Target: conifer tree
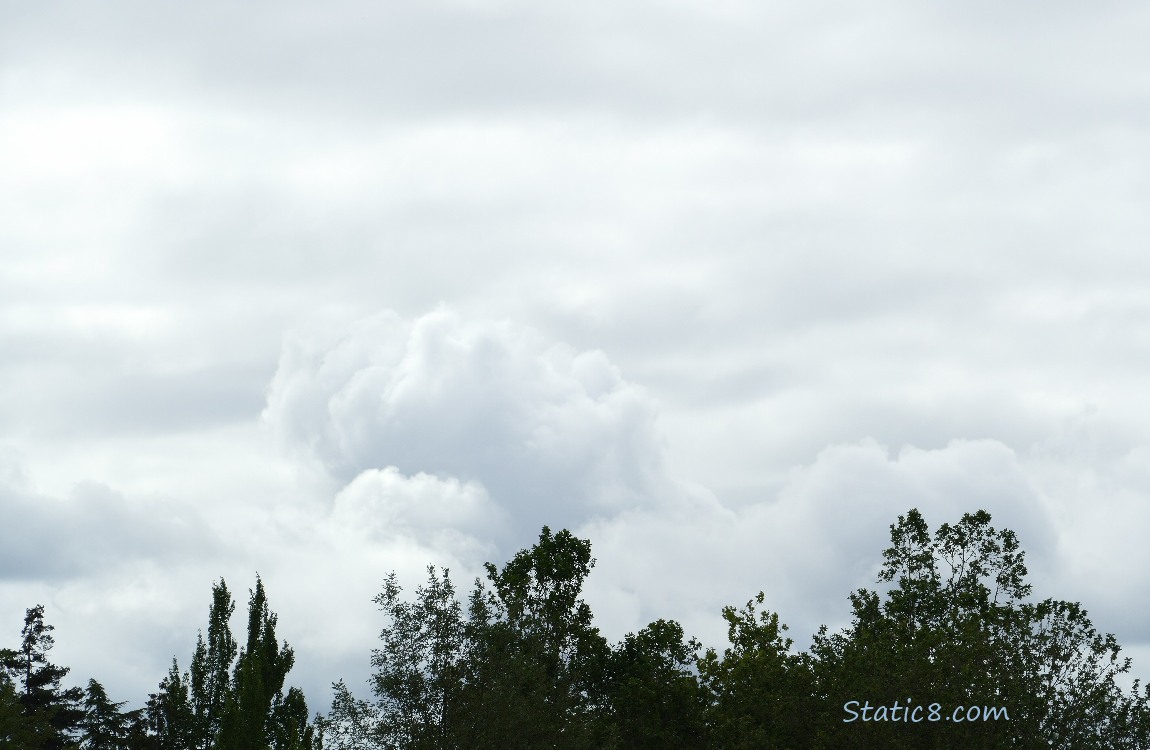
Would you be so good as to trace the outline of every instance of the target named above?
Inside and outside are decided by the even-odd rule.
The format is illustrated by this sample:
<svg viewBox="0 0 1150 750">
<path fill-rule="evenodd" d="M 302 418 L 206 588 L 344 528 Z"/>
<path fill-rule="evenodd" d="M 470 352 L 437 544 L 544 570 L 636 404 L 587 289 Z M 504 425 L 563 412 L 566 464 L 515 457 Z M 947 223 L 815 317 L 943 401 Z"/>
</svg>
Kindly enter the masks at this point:
<svg viewBox="0 0 1150 750">
<path fill-rule="evenodd" d="M 26 611 L 20 649 L 6 650 L 3 655 L 3 670 L 16 695 L 20 719 L 16 732 L 21 735 L 21 750 L 64 750 L 76 747 L 75 735 L 84 714 L 79 704 L 84 694 L 80 688 L 61 688 L 61 680 L 71 670 L 53 664 L 47 660 L 47 652 L 55 645 L 51 633 L 55 627 L 44 623 L 44 605 L 38 605 Z M 11 706 L 1 710 L 11 711 Z"/>
<path fill-rule="evenodd" d="M 123 750 L 127 745 L 130 724 L 137 712 L 122 712 L 121 707 L 127 702 L 112 702 L 108 696 L 104 687 L 95 679 L 90 679 L 85 694 L 83 703 L 85 713 L 81 725 L 82 732 L 81 747 L 85 750 Z"/>
<path fill-rule="evenodd" d="M 26 735 L 19 698 L 14 682 L 10 677 L 6 668 L 0 668 L 0 750 L 15 750 L 29 746 L 30 740 Z M 6 665 L 15 662 L 15 652 L 9 649 L 2 649 L 0 653 L 0 665 Z"/>
</svg>

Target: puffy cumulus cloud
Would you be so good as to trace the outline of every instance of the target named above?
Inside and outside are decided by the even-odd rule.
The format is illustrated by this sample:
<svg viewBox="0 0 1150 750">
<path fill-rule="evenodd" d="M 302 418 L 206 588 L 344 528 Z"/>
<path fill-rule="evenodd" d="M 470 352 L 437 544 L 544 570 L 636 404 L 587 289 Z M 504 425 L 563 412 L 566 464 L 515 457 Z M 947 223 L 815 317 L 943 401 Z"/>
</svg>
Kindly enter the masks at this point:
<svg viewBox="0 0 1150 750">
<path fill-rule="evenodd" d="M 1089 406 L 1077 414 L 1067 418 L 1059 428 L 1032 447 L 1025 459 L 1028 471 L 1049 501 L 1057 528 L 1057 565 L 1050 574 L 1057 584 L 1056 595 L 1084 602 L 1098 627 L 1117 633 L 1120 643 L 1140 641 L 1144 648 L 1150 641 L 1150 624 L 1141 610 L 1130 603 L 1145 601 L 1150 597 L 1150 550 L 1145 543 L 1146 529 L 1150 527 L 1150 473 L 1146 468 L 1150 447 L 1133 433 L 1129 415 Z"/>
<path fill-rule="evenodd" d="M 374 542 L 386 542 L 413 535 L 428 540 L 435 548 L 484 552 L 477 540 L 489 539 L 507 524 L 506 512 L 492 501 L 481 484 L 475 481 L 463 483 L 454 478 L 442 479 L 421 472 L 412 477 L 405 477 L 394 467 L 365 470 L 335 496 L 330 522 L 348 532 L 358 534 Z"/>
<path fill-rule="evenodd" d="M 419 528 L 452 512 L 424 508 L 429 503 L 455 508 L 467 517 L 493 502 L 503 509 L 518 539 L 543 525 L 574 526 L 592 516 L 649 504 L 674 488 L 665 467 L 656 425 L 656 406 L 641 388 L 627 382 L 601 351 L 578 351 L 510 323 L 466 320 L 449 308 L 441 307 L 410 322 L 388 311 L 357 322 L 342 335 L 297 334 L 287 338 L 263 417 L 273 432 L 290 450 L 319 460 L 335 478 L 349 484 L 343 501 L 350 504 L 374 491 L 387 498 L 386 512 L 403 516 Z M 463 485 L 435 484 L 432 477 L 458 480 Z M 364 475 L 369 469 L 396 469 Z M 394 500 L 410 490 L 410 498 Z"/>
<path fill-rule="evenodd" d="M 874 587 L 884 550 L 889 544 L 889 526 L 913 506 L 919 508 L 932 528 L 979 509 L 989 510 L 996 528 L 1010 528 L 1018 534 L 1034 570 L 1049 569 L 1055 550 L 1055 536 L 1043 495 L 1028 476 L 1026 466 L 1010 448 L 994 440 L 955 440 L 942 449 L 927 450 L 905 447 L 896 454 L 872 439 L 826 447 L 812 463 L 793 468 L 781 492 L 773 499 L 729 509 L 717 503 L 698 502 L 669 511 L 644 509 L 588 524 L 581 530 L 592 539 L 600 563 L 589 589 L 594 601 L 622 603 L 605 629 L 623 631 L 636 628 L 657 617 L 677 617 L 709 644 L 725 643 L 725 627 L 717 615 L 724 604 L 741 604 L 760 589 L 767 593 L 767 606 L 780 612 L 800 648 L 819 625 L 844 626 L 849 618 L 848 593 L 860 587 Z"/>
</svg>

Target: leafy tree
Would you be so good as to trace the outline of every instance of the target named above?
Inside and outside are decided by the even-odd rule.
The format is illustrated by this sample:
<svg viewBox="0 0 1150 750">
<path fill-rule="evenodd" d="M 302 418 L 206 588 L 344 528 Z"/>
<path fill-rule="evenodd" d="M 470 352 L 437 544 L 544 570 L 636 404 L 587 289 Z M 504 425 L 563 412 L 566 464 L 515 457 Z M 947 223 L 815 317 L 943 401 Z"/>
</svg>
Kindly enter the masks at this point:
<svg viewBox="0 0 1150 750">
<path fill-rule="evenodd" d="M 275 631 L 277 616 L 270 612 L 262 582 L 257 576 L 256 589 L 250 593 L 247 641 L 237 660 L 231 690 L 224 708 L 218 745 L 221 750 L 258 750 L 269 747 L 276 738 L 276 716 L 280 714 L 285 722 L 302 708 L 306 723 L 307 710 L 301 693 L 296 690 L 288 707 L 284 707 L 283 687 L 287 674 L 294 664 L 294 653 L 285 641 L 282 646 L 277 642 Z"/>
<path fill-rule="evenodd" d="M 1127 693 L 1116 684 L 1116 677 L 1130 672 L 1132 659 L 1119 657 L 1121 648 L 1112 634 L 1101 634 L 1094 628 L 1080 604 L 1048 599 L 1041 602 L 1024 604 L 1019 620 L 1029 625 L 1028 633 L 1016 644 L 1015 661 L 1023 667 L 1030 702 L 1024 711 L 1039 722 L 1041 738 L 1054 748 L 1150 748 L 1150 685 L 1140 689 L 1139 679 Z"/>
<path fill-rule="evenodd" d="M 382 712 L 377 705 L 354 697 L 342 679 L 341 680 L 333 684 L 333 697 L 332 706 L 328 716 L 319 718 L 319 731 L 325 746 L 334 750 L 374 750 L 388 745 L 382 729 L 385 725 Z"/>
<path fill-rule="evenodd" d="M 593 624 L 590 607 L 580 598 L 583 583 L 593 566 L 590 543 L 564 530 L 554 534 L 544 525 L 536 545 L 515 555 L 500 571 L 491 562 L 485 565 L 492 591 L 477 585 L 471 599 L 466 630 L 470 649 L 464 663 L 468 725 L 474 747 L 570 748 L 603 747 L 610 741 L 606 728 L 605 676 L 610 649 Z"/>
<path fill-rule="evenodd" d="M 185 672 L 182 676 L 174 657 L 168 674 L 160 683 L 158 692 L 150 695 L 145 709 L 149 734 L 156 740 L 154 744 L 161 750 L 194 750 L 199 747 L 198 725 L 189 694 L 189 675 Z"/>
<path fill-rule="evenodd" d="M 190 707 L 193 717 L 191 740 L 197 750 L 208 750 L 214 747 L 220 735 L 225 708 L 233 698 L 232 667 L 238 653 L 238 645 L 231 632 L 230 622 L 235 606 L 225 581 L 221 580 L 212 586 L 212 601 L 209 612 L 208 637 L 206 643 L 200 631 L 190 670 Z"/>
<path fill-rule="evenodd" d="M 461 662 L 464 645 L 464 628 L 461 608 L 447 569 L 443 569 L 441 578 L 429 565 L 427 583 L 415 590 L 415 601 L 407 602 L 400 599 L 402 590 L 393 572 L 385 580 L 383 590 L 374 600 L 388 618 L 390 625 L 381 634 L 382 647 L 373 651 L 372 664 L 377 669 L 372 679 L 374 693 L 378 696 L 379 722 L 377 731 L 386 746 L 418 748 L 441 746 L 453 731 L 448 719 L 457 711 L 456 700 L 461 689 Z"/>
<path fill-rule="evenodd" d="M 280 702 L 274 706 L 270 725 L 271 746 L 277 750 L 320 750 L 322 746 L 322 737 L 317 733 L 317 729 L 309 720 L 308 708 L 302 691 L 292 686 Z"/>
<path fill-rule="evenodd" d="M 765 594 L 761 592 L 740 610 L 732 606 L 723 607 L 722 614 L 728 625 L 729 646 L 720 659 L 714 649 L 708 649 L 698 664 L 700 679 L 709 696 L 708 724 L 711 740 L 716 748 L 733 749 L 804 747 L 809 744 L 813 680 L 806 655 L 791 654 L 792 639 L 783 636 L 788 626 L 781 624 L 777 613 L 757 610 L 765 602 Z"/>
<path fill-rule="evenodd" d="M 287 643 L 277 643 L 275 629 L 278 617 L 270 611 L 262 581 L 257 575 L 256 588 L 250 592 L 246 648 L 240 650 L 230 631 L 230 619 L 236 607 L 223 579 L 213 586 L 213 598 L 209 613 L 208 637 L 198 636 L 190 672 L 180 673 L 175 659 L 167 677 L 161 682 L 159 692 L 150 696 L 146 711 L 148 735 L 161 750 L 319 750 L 319 737 L 307 720 L 307 707 L 302 692 L 292 687 L 285 696 L 283 689 L 286 676 L 294 664 L 294 653 Z M 134 742 L 142 747 L 148 744 L 136 725 Z"/>
<path fill-rule="evenodd" d="M 564 531 L 554 534 L 545 526 L 535 546 L 519 553 L 501 570 L 488 563 L 489 589 L 477 580 L 465 616 L 446 568 L 440 576 L 429 567 L 427 584 L 416 589 L 414 601 L 404 602 L 394 574 L 388 576 L 377 601 L 389 622 L 381 634 L 382 647 L 373 653 L 375 703 L 356 700 L 341 682 L 337 686 L 332 712 L 323 723 L 325 741 L 335 748 L 383 747 L 392 748 L 606 748 L 604 679 L 609 648 L 592 624 L 590 608 L 579 598 L 583 581 L 593 565 L 589 543 Z"/>
<path fill-rule="evenodd" d="M 55 627 L 44 623 L 44 605 L 38 605 L 27 610 L 19 649 L 3 651 L 3 681 L 10 687 L 2 690 L 10 696 L 15 691 L 20 720 L 13 734 L 19 735 L 22 750 L 62 750 L 76 747 L 75 735 L 83 715 L 80 705 L 84 692 L 79 688 L 61 688 L 61 680 L 71 670 L 53 664 L 47 660 L 47 652 L 55 645 L 51 633 Z M 13 708 L 10 704 L 2 709 L 11 716 Z"/>
<path fill-rule="evenodd" d="M 1032 603 L 1023 553 L 1014 532 L 994 530 L 985 511 L 964 515 L 958 524 L 942 524 L 932 536 L 922 515 L 914 508 L 891 527 L 892 546 L 886 550 L 879 582 L 895 584 L 884 596 L 864 589 L 852 594 L 853 624 L 841 633 L 831 634 L 821 628 L 811 652 L 816 694 L 825 710 L 816 723 L 820 746 L 912 748 L 971 747 L 994 748 L 1097 748 L 1146 747 L 1150 740 L 1150 694 L 1122 693 L 1114 679 L 1130 669 L 1130 661 L 1118 661 L 1119 648 L 1111 635 L 1099 636 L 1079 605 L 1050 599 Z M 851 699 L 876 705 L 940 704 L 948 712 L 959 706 L 1002 706 L 1010 720 L 844 723 L 843 705 Z"/>
<path fill-rule="evenodd" d="M 660 619 L 635 634 L 629 634 L 613 649 L 609 659 L 607 698 L 610 709 L 612 732 L 620 747 L 641 750 L 695 750 L 706 747 L 705 709 L 707 696 L 693 670 L 701 644 L 693 639 L 685 642 L 682 628 L 677 622 Z"/>
<path fill-rule="evenodd" d="M 487 584 L 477 580 L 464 610 L 446 570 L 428 569 L 428 581 L 406 602 L 393 573 L 376 600 L 388 619 L 373 657 L 375 702 L 357 700 L 340 681 L 329 717 L 317 723 L 332 750 L 518 748 L 708 748 L 712 750 L 868 748 L 1115 748 L 1120 750 L 1150 747 L 1150 688 L 1119 689 L 1115 680 L 1130 670 L 1113 636 L 1098 633 L 1079 604 L 1055 600 L 1032 601 L 1023 552 L 1013 532 L 995 530 L 983 510 L 931 531 L 916 509 L 894 523 L 879 580 L 887 589 L 851 593 L 852 625 L 837 634 L 821 627 L 809 652 L 794 653 L 778 614 L 764 609 L 762 591 L 742 608 L 724 607 L 729 644 L 721 654 L 685 638 L 680 625 L 660 619 L 611 648 L 593 626 L 589 607 L 581 600 L 582 584 L 594 565 L 588 541 L 544 527 L 537 543 L 500 568 L 487 563 Z M 936 703 L 947 713 L 960 706 L 1006 710 L 992 720 L 911 722 Z M 306 707 L 292 708 L 292 725 L 306 731 Z M 856 701 L 853 721 L 847 721 L 849 701 Z"/>
<path fill-rule="evenodd" d="M 128 712 L 129 719 L 126 732 L 125 747 L 129 750 L 161 750 L 161 744 L 159 740 L 149 729 L 149 720 L 146 707 Z"/>
</svg>

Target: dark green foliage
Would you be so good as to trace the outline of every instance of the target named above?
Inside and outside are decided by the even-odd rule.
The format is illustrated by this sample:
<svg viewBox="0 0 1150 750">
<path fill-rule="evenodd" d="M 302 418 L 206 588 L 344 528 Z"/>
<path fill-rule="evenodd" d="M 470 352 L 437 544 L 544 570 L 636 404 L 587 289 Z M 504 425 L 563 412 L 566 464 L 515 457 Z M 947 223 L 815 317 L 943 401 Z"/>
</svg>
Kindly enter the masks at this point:
<svg viewBox="0 0 1150 750">
<path fill-rule="evenodd" d="M 1029 627 L 1013 648 L 1015 661 L 1022 666 L 1025 681 L 1023 686 L 1029 699 L 1022 711 L 1040 725 L 1042 738 L 1053 748 L 1150 748 L 1150 686 L 1140 691 L 1137 679 L 1130 693 L 1121 691 L 1114 678 L 1131 670 L 1131 659 L 1119 659 L 1120 648 L 1113 635 L 1098 633 L 1079 604 L 1048 599 L 1036 604 L 1024 604 L 1019 619 Z"/>
<path fill-rule="evenodd" d="M 810 742 L 810 718 L 813 708 L 812 690 L 813 684 L 808 658 L 790 652 L 793 641 L 783 636 L 786 626 L 780 623 L 778 613 L 757 610 L 766 596 L 761 592 L 740 610 L 730 606 L 724 608 L 722 614 L 728 625 L 729 646 L 720 659 L 714 649 L 709 649 L 698 663 L 699 677 L 709 697 L 708 726 L 710 739 L 716 747 L 734 749 L 804 747 Z"/>
<path fill-rule="evenodd" d="M 308 708 L 302 691 L 292 686 L 285 696 L 274 705 L 269 728 L 271 739 L 271 747 L 277 750 L 319 750 L 320 742 L 315 729 L 309 721 Z"/>
<path fill-rule="evenodd" d="M 6 697 L 0 709 L 8 717 L 1 720 L 11 723 L 13 713 L 19 714 L 18 725 L 7 730 L 11 736 L 17 738 L 13 743 L 22 750 L 63 750 L 77 747 L 76 735 L 84 714 L 81 704 L 84 692 L 79 688 L 61 688 L 61 681 L 69 672 L 69 668 L 59 667 L 48 661 L 47 653 L 55 643 L 51 634 L 55 627 L 44 623 L 44 605 L 38 605 L 27 610 L 19 650 L 3 650 L 1 669 L 5 676 L 1 681 L 9 686 L 0 690 Z M 14 692 L 17 710 L 10 703 Z"/>
<path fill-rule="evenodd" d="M 138 723 L 141 711 L 123 712 L 119 709 L 126 702 L 112 702 L 101 684 L 94 679 L 90 679 L 84 695 L 84 716 L 81 722 L 82 735 L 81 746 L 84 750 L 125 750 L 128 746 L 132 725 Z"/>
<path fill-rule="evenodd" d="M 884 597 L 867 589 L 852 593 L 853 625 L 842 633 L 819 632 L 811 652 L 818 696 L 824 708 L 817 722 L 823 747 L 943 748 L 947 747 L 1100 749 L 1150 746 L 1150 705 L 1145 694 L 1123 694 L 1113 679 L 1131 668 L 1128 660 L 1120 662 L 1114 636 L 1099 636 L 1078 604 L 1052 600 L 1030 603 L 1023 553 L 1013 532 L 993 530 L 986 512 L 965 515 L 957 525 L 943 524 L 932 537 L 922 515 L 914 509 L 891 527 L 892 547 L 885 551 L 880 581 L 896 584 Z M 842 706 L 848 700 L 868 700 L 875 705 L 939 703 L 949 711 L 958 706 L 985 705 L 1006 707 L 1010 721 L 893 723 L 881 722 L 844 724 Z"/>
<path fill-rule="evenodd" d="M 582 748 L 603 746 L 607 740 L 601 718 L 606 708 L 603 693 L 609 646 L 592 623 L 590 607 L 580 598 L 583 583 L 594 564 L 589 541 L 576 538 L 567 529 L 553 535 L 545 526 L 533 548 L 521 551 L 500 571 L 490 562 L 485 566 L 493 592 L 476 587 L 469 610 L 468 636 L 471 653 L 465 664 L 469 689 L 465 695 L 473 746 Z M 493 733 L 491 716 L 500 716 L 503 727 Z"/>
<path fill-rule="evenodd" d="M 230 630 L 230 620 L 236 606 L 223 579 L 213 584 L 208 626 L 208 639 L 204 642 L 202 630 L 197 637 L 197 644 L 190 668 L 190 706 L 193 717 L 191 740 L 196 750 L 208 750 L 213 747 L 221 731 L 225 708 L 233 698 L 232 665 L 237 656 L 238 646 Z"/>
<path fill-rule="evenodd" d="M 160 682 L 158 692 L 150 695 L 146 707 L 147 725 L 151 736 L 155 738 L 158 750 L 196 750 L 202 746 L 197 743 L 199 739 L 198 726 L 192 704 L 189 697 L 189 677 L 187 673 L 181 674 L 174 657 L 168 675 Z"/>
<path fill-rule="evenodd" d="M 355 699 L 341 681 L 323 729 L 331 750 L 517 748 L 595 748 L 751 750 L 841 748 L 1150 748 L 1150 690 L 1121 691 L 1114 680 L 1131 669 L 1112 636 L 1098 634 L 1079 605 L 1055 600 L 1032 602 L 1023 553 L 1013 532 L 993 530 L 987 512 L 971 514 L 932 533 L 914 509 L 893 526 L 879 582 L 892 585 L 884 594 L 863 589 L 850 595 L 854 623 L 839 634 L 820 629 L 809 652 L 795 653 L 777 614 L 763 609 L 763 592 L 740 609 L 724 607 L 729 644 L 722 654 L 686 639 L 678 623 L 659 620 L 610 648 L 592 625 L 591 611 L 579 596 L 593 564 L 589 542 L 544 528 L 536 545 L 517 554 L 502 570 L 487 564 L 488 587 L 477 581 L 465 612 L 446 571 L 429 568 L 428 581 L 406 602 L 393 573 L 376 601 L 389 620 L 373 658 L 375 703 Z M 844 704 L 853 700 L 887 708 L 939 704 L 948 713 L 958 706 L 1005 707 L 1010 720 L 958 722 L 848 722 Z"/>
<path fill-rule="evenodd" d="M 379 698 L 380 719 L 377 730 L 382 741 L 389 745 L 415 748 L 434 747 L 446 737 L 458 730 L 448 722 L 458 714 L 462 675 L 461 664 L 464 645 L 464 626 L 459 602 L 447 570 L 442 570 L 442 577 L 437 576 L 433 567 L 429 567 L 427 584 L 417 589 L 415 602 L 405 602 L 400 599 L 401 590 L 393 573 L 385 579 L 384 590 L 374 600 L 389 618 L 392 626 L 381 634 L 382 647 L 373 652 L 372 663 L 377 670 L 373 677 L 373 690 Z"/>
<path fill-rule="evenodd" d="M 319 750 L 319 740 L 307 717 L 307 707 L 302 692 L 293 687 L 284 695 L 285 677 L 294 664 L 294 653 L 287 643 L 277 643 L 275 628 L 278 617 L 270 611 L 262 582 L 257 576 L 256 589 L 250 592 L 246 648 L 240 650 L 231 633 L 229 621 L 235 606 L 224 581 L 214 584 L 207 642 L 199 635 L 190 673 L 180 674 L 175 660 L 158 693 L 151 695 L 147 708 L 149 735 L 143 738 L 138 728 L 134 731 L 138 747 L 153 746 L 160 750 Z"/>
<path fill-rule="evenodd" d="M 1116 681 L 1132 669 L 1112 635 L 1098 633 L 1080 604 L 1051 599 L 1033 602 L 1021 545 L 1012 532 L 995 530 L 982 510 L 932 532 L 916 509 L 891 526 L 891 546 L 884 552 L 879 591 L 861 589 L 851 594 L 852 626 L 834 634 L 821 627 L 808 652 L 795 653 L 778 614 L 765 609 L 762 591 L 742 608 L 723 607 L 729 644 L 721 653 L 686 637 L 680 624 L 660 619 L 611 647 L 595 628 L 581 589 L 594 564 L 589 541 L 544 527 L 536 543 L 499 568 L 489 563 L 464 604 L 446 571 L 429 567 L 427 580 L 407 601 L 393 573 L 375 600 L 387 619 L 373 656 L 372 703 L 356 699 L 340 681 L 329 716 L 310 721 L 303 693 L 285 685 L 296 654 L 276 636 L 277 621 L 259 577 L 249 599 L 247 636 L 242 650 L 229 629 L 235 606 L 223 580 L 214 585 L 206 637 L 201 632 L 187 673 L 175 661 L 144 709 L 124 713 L 94 678 L 84 690 L 60 686 L 68 671 L 46 659 L 54 641 L 40 605 L 27 611 L 19 649 L 0 649 L 0 750 L 324 750 L 536 750 L 737 750 L 873 748 L 896 750 L 1046 748 L 1069 750 L 1144 750 L 1150 746 L 1150 688 L 1121 689 Z M 1010 719 L 961 722 L 860 721 L 863 702 L 879 708 L 938 705 L 947 714 L 958 706 L 1005 707 Z M 857 701 L 854 721 L 845 723 L 847 701 Z"/>
<path fill-rule="evenodd" d="M 706 746 L 706 721 L 707 695 L 692 669 L 701 645 L 693 639 L 685 642 L 682 627 L 674 621 L 658 620 L 635 634 L 628 634 L 610 655 L 606 686 L 606 697 L 612 732 L 621 747 L 636 750 L 697 750 Z"/>
<path fill-rule="evenodd" d="M 294 664 L 294 653 L 286 642 L 278 644 L 275 633 L 276 615 L 270 612 L 261 580 L 257 576 L 256 589 L 250 593 L 247 641 L 236 662 L 231 690 L 227 694 L 217 746 L 222 750 L 265 750 L 282 735 L 276 732 L 277 724 L 289 722 L 291 713 L 302 709 L 305 719 L 307 710 L 301 693 L 295 691 L 292 705 L 285 708 L 283 690 L 286 676 Z"/>
<path fill-rule="evenodd" d="M 27 736 L 18 694 L 14 682 L 10 677 L 7 669 L 0 668 L 0 750 L 16 750 L 30 745 L 31 738 Z M 15 652 L 9 649 L 0 650 L 0 665 L 6 665 L 15 662 Z"/>
<path fill-rule="evenodd" d="M 385 736 L 386 718 L 375 705 L 354 697 L 341 679 L 333 685 L 334 694 L 331 709 L 327 717 L 322 717 L 317 721 L 326 746 L 335 750 L 372 750 L 390 745 Z"/>
<path fill-rule="evenodd" d="M 589 543 L 563 531 L 554 535 L 545 527 L 535 547 L 521 552 L 501 570 L 487 565 L 490 590 L 477 580 L 465 616 L 447 570 L 438 575 L 429 567 L 427 583 L 416 590 L 414 602 L 405 602 L 393 573 L 376 601 L 389 620 L 381 635 L 381 647 L 374 652 L 373 704 L 355 700 L 340 682 L 330 716 L 324 723 L 325 741 L 335 748 L 607 748 L 603 684 L 610 649 L 591 623 L 590 609 L 580 598 L 583 581 L 593 565 Z"/>
<path fill-rule="evenodd" d="M 101 683 L 90 679 L 84 692 L 84 718 L 81 722 L 81 749 L 86 750 L 143 750 L 149 746 L 144 741 L 145 730 L 147 726 L 143 709 L 132 711 L 121 711 L 119 707 L 128 702 L 113 703 Z"/>
<path fill-rule="evenodd" d="M 126 750 L 161 750 L 161 745 L 159 739 L 149 731 L 149 725 L 146 708 L 128 712 L 130 718 L 127 728 L 125 746 Z"/>
</svg>

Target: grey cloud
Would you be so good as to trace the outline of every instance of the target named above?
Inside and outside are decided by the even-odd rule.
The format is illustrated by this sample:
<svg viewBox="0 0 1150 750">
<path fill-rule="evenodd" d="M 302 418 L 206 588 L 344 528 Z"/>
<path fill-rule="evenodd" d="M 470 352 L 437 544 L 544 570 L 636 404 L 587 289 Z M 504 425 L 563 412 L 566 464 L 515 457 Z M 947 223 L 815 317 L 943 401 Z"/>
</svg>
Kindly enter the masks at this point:
<svg viewBox="0 0 1150 750">
<path fill-rule="evenodd" d="M 594 592 L 603 599 L 620 598 L 620 592 L 642 596 L 631 629 L 659 616 L 675 616 L 699 629 L 709 643 L 722 643 L 723 631 L 716 614 L 724 604 L 740 604 L 761 589 L 767 593 L 769 606 L 790 624 L 800 648 L 820 624 L 845 625 L 849 614 L 848 593 L 860 587 L 875 588 L 882 552 L 889 543 L 889 525 L 913 506 L 919 508 L 933 528 L 981 508 L 991 512 L 996 527 L 1016 530 L 1040 581 L 1052 583 L 1046 573 L 1056 567 L 1058 553 L 1052 512 L 1022 463 L 1011 449 L 995 441 L 956 441 L 936 451 L 907 447 L 895 454 L 873 440 L 827 447 L 812 463 L 795 467 L 777 496 L 732 511 L 708 502 L 695 503 L 690 510 L 628 513 L 584 526 L 600 561 Z"/>
<path fill-rule="evenodd" d="M 1101 627 L 1145 644 L 1145 554 L 1147 306 L 1147 15 L 1137 3 L 883 4 L 404 2 L 0 3 L 0 247 L 0 437 L 28 451 L 48 492 L 12 472 L 2 493 L 5 550 L 31 556 L 42 543 L 60 556 L 43 578 L 6 579 L 4 591 L 59 593 L 64 612 L 100 613 L 105 595 L 133 600 L 132 616 L 167 634 L 201 619 L 211 576 L 246 586 L 253 567 L 300 583 L 276 600 L 284 624 L 303 622 L 315 686 L 371 647 L 370 595 L 389 566 L 414 584 L 427 561 L 469 567 L 531 543 L 540 523 L 583 525 L 599 556 L 596 614 L 626 629 L 679 613 L 713 644 L 724 640 L 717 609 L 766 587 L 797 637 L 846 613 L 845 591 L 869 583 L 890 522 L 916 504 L 933 525 L 985 504 L 1032 549 L 1033 573 L 1053 595 L 1083 600 Z M 137 672 L 135 696 L 152 689 L 171 652 L 186 653 L 195 634 L 151 636 L 109 625 L 99 639 L 123 638 L 119 672 L 146 648 L 156 674 Z M 282 463 L 265 454 L 252 420 L 275 373 L 265 417 L 291 456 Z M 191 506 L 212 519 L 215 536 L 164 526 Z M 56 549 L 56 527 L 69 539 L 90 528 L 105 542 Z M 289 335 L 277 369 L 280 333 L 332 320 L 334 333 Z M 309 602 L 352 614 L 336 633 Z M 116 491 L 66 490 L 87 477 Z M 423 315 L 441 299 L 460 312 Z"/>
<path fill-rule="evenodd" d="M 409 116 L 430 113 L 584 109 L 643 117 L 743 117 L 771 128 L 783 121 L 901 123 L 903 128 L 942 127 L 957 120 L 995 132 L 1053 127 L 1113 114 L 1113 101 L 1128 107 L 1127 86 L 1105 86 L 1111 71 L 1140 48 L 1132 45 L 1143 22 L 1134 3 L 1112 3 L 1088 14 L 1067 4 L 1051 4 L 1029 13 L 988 13 L 984 8 L 942 9 L 896 4 L 880 8 L 839 2 L 814 6 L 748 4 L 715 8 L 712 4 L 590 3 L 563 7 L 521 3 L 344 3 L 316 6 L 300 3 L 230 5 L 124 2 L 96 9 L 81 3 L 45 3 L 40 14 L 14 13 L 4 41 L 13 56 L 66 67 L 72 59 L 100 72 L 104 91 L 130 90 L 160 99 L 173 89 L 204 99 L 297 112 L 300 101 L 365 116 Z"/>
<path fill-rule="evenodd" d="M 288 340 L 263 418 L 289 447 L 310 451 L 346 483 L 366 469 L 394 467 L 406 475 L 419 473 L 482 483 L 495 502 L 510 513 L 520 531 L 544 525 L 569 526 L 591 515 L 650 503 L 666 488 L 661 445 L 655 426 L 655 404 L 641 389 L 625 381 L 600 351 L 577 352 L 563 345 L 547 342 L 531 330 L 504 323 L 463 320 L 448 309 L 442 308 L 410 322 L 386 313 L 361 321 L 337 341 Z"/>
<path fill-rule="evenodd" d="M 105 367 L 85 372 L 73 368 L 25 365 L 6 372 L 8 381 L 22 384 L 23 398 L 16 398 L 14 389 L 7 398 L 0 396 L 0 413 L 11 428 L 18 425 L 28 434 L 74 436 L 172 433 L 215 427 L 252 419 L 262 409 L 264 372 L 253 373 L 246 368 L 228 366 L 181 372 L 124 372 Z"/>
<path fill-rule="evenodd" d="M 68 499 L 47 497 L 15 487 L 0 486 L 0 514 L 4 519 L 0 532 L 0 579 L 29 581 L 46 580 L 60 582 L 138 561 L 168 561 L 213 553 L 217 546 L 202 520 L 190 509 L 176 509 L 161 499 L 131 501 L 109 487 L 92 482 L 77 485 Z"/>
</svg>

